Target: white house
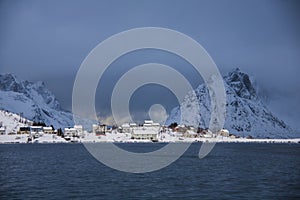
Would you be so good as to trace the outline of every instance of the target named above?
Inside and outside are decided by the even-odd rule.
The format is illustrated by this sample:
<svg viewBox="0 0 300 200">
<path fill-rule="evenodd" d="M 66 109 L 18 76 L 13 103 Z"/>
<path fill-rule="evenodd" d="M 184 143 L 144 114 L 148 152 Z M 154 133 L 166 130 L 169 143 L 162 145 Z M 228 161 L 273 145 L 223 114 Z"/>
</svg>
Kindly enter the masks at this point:
<svg viewBox="0 0 300 200">
<path fill-rule="evenodd" d="M 122 125 L 121 128 L 123 133 L 130 133 L 132 129 L 129 123 L 126 123 Z"/>
<path fill-rule="evenodd" d="M 77 137 L 78 136 L 77 131 L 75 128 L 70 128 L 72 127 L 68 128 L 64 128 L 64 136 L 65 138 L 72 137 Z"/>
<path fill-rule="evenodd" d="M 134 139 L 141 139 L 148 140 L 157 141 L 158 137 L 158 132 L 159 134 L 160 127 L 159 123 L 155 123 L 151 120 L 145 120 L 143 126 L 144 127 L 137 127 L 132 130 L 131 134 L 131 138 Z"/>
<path fill-rule="evenodd" d="M 46 134 L 53 134 L 54 132 L 55 131 L 51 128 L 53 127 L 43 127 L 43 132 Z"/>
<path fill-rule="evenodd" d="M 143 126 L 146 127 L 152 127 L 154 122 L 151 120 L 145 120 Z"/>
<path fill-rule="evenodd" d="M 81 125 L 74 125 L 74 127 L 77 131 L 77 133 L 79 136 L 83 136 L 83 126 Z"/>
<path fill-rule="evenodd" d="M 201 136 L 205 138 L 209 138 L 213 137 L 213 133 L 208 129 L 204 131 L 203 131 L 201 135 Z"/>
<path fill-rule="evenodd" d="M 137 124 L 135 123 L 131 123 L 129 124 L 131 128 L 136 128 L 137 126 Z"/>
<path fill-rule="evenodd" d="M 43 135 L 44 134 L 43 129 L 43 127 L 41 126 L 30 126 L 30 134 L 32 137 L 37 138 Z"/>
<path fill-rule="evenodd" d="M 0 135 L 5 135 L 6 133 L 6 129 L 4 127 L 0 127 Z"/>
<path fill-rule="evenodd" d="M 139 139 L 148 140 L 157 141 L 158 135 L 158 129 L 153 128 L 149 127 L 139 127 L 135 129 L 134 129 L 131 134 L 131 138 L 134 139 Z"/>
<path fill-rule="evenodd" d="M 222 129 L 217 133 L 220 135 L 225 137 L 229 137 L 229 131 L 226 129 Z"/>
</svg>

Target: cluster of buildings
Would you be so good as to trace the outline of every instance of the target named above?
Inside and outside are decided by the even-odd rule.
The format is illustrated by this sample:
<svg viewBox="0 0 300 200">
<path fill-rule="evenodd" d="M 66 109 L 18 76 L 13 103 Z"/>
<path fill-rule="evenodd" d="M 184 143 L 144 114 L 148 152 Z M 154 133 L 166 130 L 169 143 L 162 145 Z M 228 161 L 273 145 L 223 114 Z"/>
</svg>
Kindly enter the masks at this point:
<svg viewBox="0 0 300 200">
<path fill-rule="evenodd" d="M 87 134 L 93 134 L 96 136 L 104 136 L 108 134 L 121 133 L 131 134 L 131 139 L 136 140 L 150 140 L 154 142 L 162 138 L 162 134 L 168 134 L 171 136 L 182 138 L 197 138 L 202 137 L 206 138 L 213 137 L 217 135 L 234 138 L 237 136 L 231 135 L 227 129 L 223 129 L 217 133 L 213 133 L 207 129 L 196 128 L 191 126 L 178 125 L 172 126 L 162 126 L 158 123 L 156 123 L 151 120 L 145 120 L 142 125 L 138 125 L 135 123 L 126 123 L 118 127 L 116 126 L 108 126 L 104 124 L 92 124 L 92 133 L 85 131 L 82 125 L 76 125 L 72 127 L 56 130 L 52 127 L 44 126 L 28 126 L 20 127 L 17 133 L 8 133 L 11 134 L 28 134 L 30 139 L 35 139 L 40 137 L 44 134 L 54 134 L 63 138 L 68 141 L 74 141 L 74 138 L 84 138 Z M 5 128 L 1 127 L 0 130 L 0 134 L 5 134 Z"/>
</svg>

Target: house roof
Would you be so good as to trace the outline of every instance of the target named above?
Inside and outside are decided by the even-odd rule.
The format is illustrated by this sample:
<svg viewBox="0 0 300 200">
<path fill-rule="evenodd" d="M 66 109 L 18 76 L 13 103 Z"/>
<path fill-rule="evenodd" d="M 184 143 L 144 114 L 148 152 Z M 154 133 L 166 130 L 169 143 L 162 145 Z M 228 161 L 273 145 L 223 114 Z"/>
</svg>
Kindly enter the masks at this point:
<svg viewBox="0 0 300 200">
<path fill-rule="evenodd" d="M 138 128 L 133 130 L 133 134 L 150 134 L 154 135 L 158 134 L 158 129 L 152 128 Z"/>
</svg>

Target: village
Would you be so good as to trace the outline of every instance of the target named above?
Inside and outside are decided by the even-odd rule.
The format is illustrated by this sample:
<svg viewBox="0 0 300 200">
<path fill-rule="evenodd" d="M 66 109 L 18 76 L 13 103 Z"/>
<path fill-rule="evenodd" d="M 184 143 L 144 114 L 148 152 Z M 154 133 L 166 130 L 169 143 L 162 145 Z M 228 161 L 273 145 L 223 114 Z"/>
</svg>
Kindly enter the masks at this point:
<svg viewBox="0 0 300 200">
<path fill-rule="evenodd" d="M 0 129 L 0 143 L 78 143 L 109 142 L 123 143 L 138 142 L 146 143 L 151 142 L 250 142 L 285 143 L 300 143 L 299 139 L 254 139 L 252 136 L 242 137 L 232 134 L 227 129 L 222 129 L 216 133 L 212 133 L 209 129 L 196 128 L 191 126 L 179 125 L 177 123 L 173 123 L 168 126 L 161 125 L 150 120 L 145 120 L 143 124 L 131 123 L 125 123 L 120 126 L 111 126 L 103 124 L 93 124 L 91 131 L 84 130 L 83 125 L 75 125 L 72 127 L 67 127 L 63 129 L 56 129 L 52 126 L 47 126 L 42 123 L 32 123 L 31 125 L 19 127 L 17 132 L 12 132 L 6 133 L 5 127 L 1 126 Z"/>
<path fill-rule="evenodd" d="M 125 123 L 120 126 L 111 126 L 103 124 L 92 124 L 92 131 L 84 130 L 83 125 L 75 125 L 72 127 L 67 127 L 63 129 L 56 129 L 52 126 L 47 126 L 42 123 L 34 123 L 30 125 L 19 127 L 17 132 L 6 133 L 6 128 L 1 126 L 0 131 L 1 139 L 9 138 L 10 140 L 14 139 L 11 143 L 32 143 L 65 142 L 75 142 L 73 143 L 82 142 L 164 142 L 187 141 L 193 142 L 194 141 L 199 141 L 196 139 L 205 138 L 224 137 L 233 138 L 237 138 L 239 137 L 232 134 L 231 135 L 227 129 L 223 129 L 216 133 L 212 133 L 209 129 L 196 128 L 191 126 L 179 125 L 175 122 L 168 126 L 161 125 L 150 120 L 145 120 L 143 124 L 131 123 Z"/>
</svg>

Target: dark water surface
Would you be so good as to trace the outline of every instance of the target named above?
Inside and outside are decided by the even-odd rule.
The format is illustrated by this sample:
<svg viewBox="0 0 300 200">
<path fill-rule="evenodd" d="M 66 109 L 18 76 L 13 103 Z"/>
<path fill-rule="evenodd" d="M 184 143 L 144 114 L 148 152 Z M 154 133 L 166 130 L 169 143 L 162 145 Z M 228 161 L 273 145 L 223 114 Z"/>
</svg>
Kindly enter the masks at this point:
<svg viewBox="0 0 300 200">
<path fill-rule="evenodd" d="M 133 174 L 116 171 L 107 167 L 93 158 L 86 150 L 82 144 L 11 144 L 0 145 L 0 199 L 133 199 L 300 199 L 300 144 L 217 144 L 211 153 L 203 159 L 198 159 L 198 152 L 201 144 L 192 144 L 188 151 L 178 160 L 169 166 L 161 170 L 144 174 Z M 164 144 L 120 144 L 125 148 L 133 151 L 157 149 Z"/>
</svg>

